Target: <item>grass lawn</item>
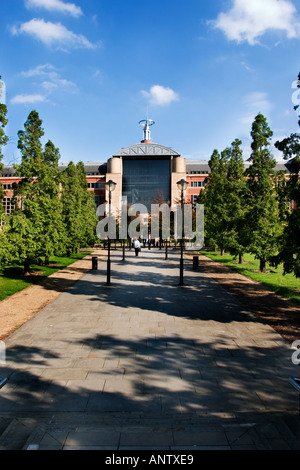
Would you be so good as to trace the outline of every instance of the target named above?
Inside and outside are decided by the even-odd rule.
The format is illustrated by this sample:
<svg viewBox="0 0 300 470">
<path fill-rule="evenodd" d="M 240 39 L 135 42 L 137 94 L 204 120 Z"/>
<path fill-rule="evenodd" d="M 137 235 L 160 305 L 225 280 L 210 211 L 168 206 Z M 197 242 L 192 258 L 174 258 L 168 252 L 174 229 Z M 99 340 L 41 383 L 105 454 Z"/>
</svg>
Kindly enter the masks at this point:
<svg viewBox="0 0 300 470">
<path fill-rule="evenodd" d="M 50 257 L 50 266 L 42 266 L 32 265 L 30 269 L 32 274 L 26 275 L 23 274 L 23 266 L 15 265 L 0 267 L 0 301 L 11 295 L 28 287 L 33 284 L 36 284 L 40 281 L 41 277 L 46 277 L 85 257 L 92 252 L 87 251 L 72 255 L 69 257 Z"/>
<path fill-rule="evenodd" d="M 259 261 L 255 259 L 253 255 L 247 253 L 244 257 L 245 264 L 240 265 L 235 257 L 227 254 L 222 256 L 217 252 L 207 251 L 203 250 L 201 253 L 215 261 L 223 263 L 235 271 L 263 284 L 280 295 L 284 297 L 297 302 L 300 303 L 300 279 L 298 279 L 292 274 L 283 275 L 282 265 L 275 268 L 271 266 L 267 266 L 267 273 L 259 273 Z"/>
</svg>

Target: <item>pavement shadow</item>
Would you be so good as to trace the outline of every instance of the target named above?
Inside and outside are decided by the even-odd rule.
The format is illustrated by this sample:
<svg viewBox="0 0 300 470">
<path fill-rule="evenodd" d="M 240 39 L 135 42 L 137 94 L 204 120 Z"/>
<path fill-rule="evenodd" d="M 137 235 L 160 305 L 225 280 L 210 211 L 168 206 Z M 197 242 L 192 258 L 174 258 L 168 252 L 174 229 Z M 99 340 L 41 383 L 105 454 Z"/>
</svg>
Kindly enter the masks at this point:
<svg viewBox="0 0 300 470">
<path fill-rule="evenodd" d="M 241 347 L 237 345 L 228 350 L 228 343 L 220 337 L 215 344 L 196 337 L 184 338 L 177 335 L 121 339 L 109 334 L 95 334 L 81 339 L 76 343 L 89 351 L 89 355 L 75 358 L 65 353 L 59 354 L 42 348 L 14 346 L 8 350 L 8 366 L 5 371 L 9 379 L 8 384 L 0 393 L 0 413 L 9 412 L 19 413 L 66 412 L 120 412 L 169 413 L 173 415 L 183 415 L 198 412 L 263 412 L 269 409 L 282 411 L 290 406 L 297 407 L 295 394 L 288 390 L 285 377 L 276 378 L 276 388 L 272 382 L 276 360 L 282 360 L 282 350 L 279 345 L 277 350 L 273 348 L 270 358 L 270 347 Z M 52 369 L 57 370 L 57 378 L 54 373 L 50 379 L 43 371 Z M 92 359 L 93 366 L 87 367 L 87 362 Z M 69 360 L 69 368 L 61 365 Z M 71 369 L 73 378 L 69 375 Z"/>
</svg>

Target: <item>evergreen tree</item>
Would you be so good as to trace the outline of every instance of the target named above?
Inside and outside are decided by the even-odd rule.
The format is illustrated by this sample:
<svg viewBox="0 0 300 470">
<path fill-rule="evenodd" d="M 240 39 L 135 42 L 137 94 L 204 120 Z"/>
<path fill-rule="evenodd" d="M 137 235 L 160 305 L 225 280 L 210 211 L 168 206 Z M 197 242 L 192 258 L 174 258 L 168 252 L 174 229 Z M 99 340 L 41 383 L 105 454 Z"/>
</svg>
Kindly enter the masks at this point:
<svg viewBox="0 0 300 470">
<path fill-rule="evenodd" d="M 219 247 L 223 256 L 225 248 L 229 214 L 228 213 L 225 191 L 227 180 L 228 149 L 222 152 L 222 155 L 215 149 L 210 159 L 209 164 L 211 170 L 209 179 L 206 185 L 205 192 L 202 193 L 198 201 L 205 206 L 205 237 L 208 244 L 215 248 Z"/>
<path fill-rule="evenodd" d="M 246 181 L 243 154 L 241 147 L 242 142 L 237 138 L 231 145 L 229 152 L 229 159 L 227 169 L 226 200 L 227 206 L 227 210 L 229 214 L 228 239 L 227 244 L 230 251 L 239 256 L 239 263 L 243 263 L 243 256 L 247 248 L 249 242 L 247 230 L 245 228 L 245 221 L 247 217 L 246 198 Z"/>
<path fill-rule="evenodd" d="M 81 161 L 76 165 L 71 161 L 63 172 L 62 187 L 63 219 L 66 232 L 66 248 L 68 253 L 78 251 L 80 247 L 92 244 L 96 241 L 96 228 L 98 221 L 96 214 L 96 207 L 93 196 L 88 190 L 87 186 L 86 177 L 84 170 L 84 166 Z"/>
<path fill-rule="evenodd" d="M 233 253 L 239 256 L 239 261 L 243 262 L 243 254 L 246 248 L 245 210 L 246 179 L 244 173 L 244 163 L 240 146 L 242 142 L 237 139 L 231 144 L 231 147 L 225 149 L 221 154 L 215 149 L 209 162 L 211 171 L 210 176 L 207 182 L 205 191 L 201 192 L 197 202 L 205 205 L 205 235 L 207 242 L 214 247 L 218 246 L 221 250 L 221 254 L 224 254 L 224 250 L 228 249 Z"/>
<path fill-rule="evenodd" d="M 42 249 L 39 255 L 45 257 L 45 264 L 49 264 L 49 258 L 55 254 L 63 254 L 66 237 L 65 228 L 63 222 L 61 194 L 61 173 L 58 164 L 60 156 L 59 151 L 50 140 L 46 143 L 43 155 L 43 163 L 38 177 L 38 181 L 40 188 L 40 196 L 39 200 L 42 224 L 42 233 L 43 243 L 41 243 Z"/>
<path fill-rule="evenodd" d="M 298 279 L 300 276 L 300 177 L 300 134 L 291 134 L 291 136 L 281 141 L 276 142 L 275 146 L 282 151 L 285 159 L 290 160 L 289 167 L 291 173 L 289 178 L 286 182 L 286 187 L 288 199 L 290 203 L 290 206 L 286 216 L 284 230 L 283 234 L 280 240 L 280 247 L 278 256 L 275 259 L 275 266 L 283 262 L 284 274 L 290 273 L 294 273 Z"/>
<path fill-rule="evenodd" d="M 88 191 L 88 186 L 83 162 L 79 162 L 77 165 L 77 169 L 80 183 L 82 201 L 81 202 L 81 227 L 82 237 L 80 241 L 80 246 L 85 247 L 94 244 L 97 240 L 96 231 L 96 227 L 98 223 L 98 218 L 96 214 L 97 207 L 96 207 L 94 195 L 92 192 Z"/>
<path fill-rule="evenodd" d="M 259 112 L 253 123 L 251 132 L 252 140 L 252 152 L 251 157 L 252 163 L 246 173 L 248 177 L 247 183 L 248 191 L 248 204 L 247 225 L 248 231 L 251 236 L 250 246 L 250 250 L 260 261 L 260 271 L 265 273 L 266 267 L 266 262 L 272 259 L 278 250 L 278 238 L 281 232 L 281 225 L 279 215 L 278 204 L 274 185 L 276 161 L 271 154 L 269 149 L 271 138 L 273 134 L 268 125 L 266 118 Z"/>
<path fill-rule="evenodd" d="M 24 272 L 29 271 L 30 262 L 44 257 L 46 265 L 51 255 L 62 250 L 62 246 L 64 239 L 64 232 L 62 222 L 62 204 L 60 198 L 60 174 L 58 166 L 59 152 L 54 146 L 52 142 L 48 141 L 43 152 L 41 138 L 44 134 L 42 123 L 37 112 L 32 110 L 24 126 L 24 131 L 18 131 L 18 146 L 22 155 L 21 164 L 15 166 L 17 173 L 23 178 L 15 188 L 14 193 L 16 210 L 9 220 L 9 227 L 8 234 L 17 260 L 24 263 Z"/>
<path fill-rule="evenodd" d="M 5 104 L 0 103 L 0 172 L 2 172 L 4 166 L 2 162 L 3 156 L 2 151 L 2 147 L 6 145 L 8 141 L 8 137 L 5 134 L 5 133 L 4 129 L 8 122 L 7 117 L 7 108 Z M 2 185 L 0 185 L 0 217 L 3 212 L 2 201 L 5 193 L 2 187 Z M 1 79 L 1 74 L 0 76 L 0 81 Z"/>
<path fill-rule="evenodd" d="M 24 130 L 18 131 L 18 147 L 21 151 L 22 159 L 20 165 L 15 165 L 16 173 L 23 178 L 14 188 L 15 208 L 13 216 L 9 218 L 9 228 L 8 235 L 14 251 L 15 259 L 24 263 L 24 273 L 29 271 L 31 263 L 41 249 L 42 225 L 41 213 L 39 205 L 40 195 L 40 188 L 37 180 L 37 176 L 40 172 L 42 163 L 42 145 L 40 139 L 45 134 L 41 126 L 42 123 L 37 112 L 32 111 L 24 125 Z"/>
</svg>

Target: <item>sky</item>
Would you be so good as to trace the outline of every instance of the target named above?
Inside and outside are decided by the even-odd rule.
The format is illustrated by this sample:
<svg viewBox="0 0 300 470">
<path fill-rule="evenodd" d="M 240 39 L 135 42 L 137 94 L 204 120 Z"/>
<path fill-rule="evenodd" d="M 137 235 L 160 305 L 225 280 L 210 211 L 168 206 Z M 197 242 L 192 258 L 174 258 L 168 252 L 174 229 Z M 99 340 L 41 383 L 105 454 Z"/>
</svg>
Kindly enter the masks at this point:
<svg viewBox="0 0 300 470">
<path fill-rule="evenodd" d="M 300 70 L 300 0 L 153 0 L 148 2 L 139 0 L 0 0 L 0 74 L 5 84 L 1 99 L 7 103 L 9 123 L 5 131 L 11 140 L 4 150 L 4 163 L 9 164 L 20 162 L 17 132 L 23 128 L 30 111 L 36 110 L 42 120 L 45 133 L 42 144 L 50 140 L 60 149 L 61 162 L 78 161 L 105 161 L 122 148 L 138 143 L 143 139 L 143 131 L 138 122 L 148 117 L 156 122 L 151 129 L 153 142 L 170 147 L 189 160 L 208 160 L 215 149 L 222 151 L 237 138 L 241 140 L 245 160 L 250 156 L 251 126 L 257 113 L 264 114 L 274 134 L 273 142 L 299 131 L 297 114 L 292 107 L 300 101 L 295 82 Z M 276 159 L 282 158 L 272 146 Z"/>
</svg>

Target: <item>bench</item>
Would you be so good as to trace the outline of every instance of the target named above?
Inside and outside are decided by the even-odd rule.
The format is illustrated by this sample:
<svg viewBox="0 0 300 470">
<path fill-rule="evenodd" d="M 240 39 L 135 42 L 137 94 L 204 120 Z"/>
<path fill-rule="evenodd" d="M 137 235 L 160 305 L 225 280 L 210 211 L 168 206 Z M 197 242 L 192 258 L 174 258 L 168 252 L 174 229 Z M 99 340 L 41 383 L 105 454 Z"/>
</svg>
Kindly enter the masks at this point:
<svg viewBox="0 0 300 470">
<path fill-rule="evenodd" d="M 7 378 L 0 378 L 0 390 L 7 382 Z"/>
<path fill-rule="evenodd" d="M 299 395 L 299 407 L 298 411 L 300 415 L 300 378 L 289 378 L 289 382 L 298 393 Z"/>
<path fill-rule="evenodd" d="M 300 392 L 300 379 L 298 378 L 289 378 L 289 381 L 292 386 L 296 389 L 299 394 Z"/>
</svg>

